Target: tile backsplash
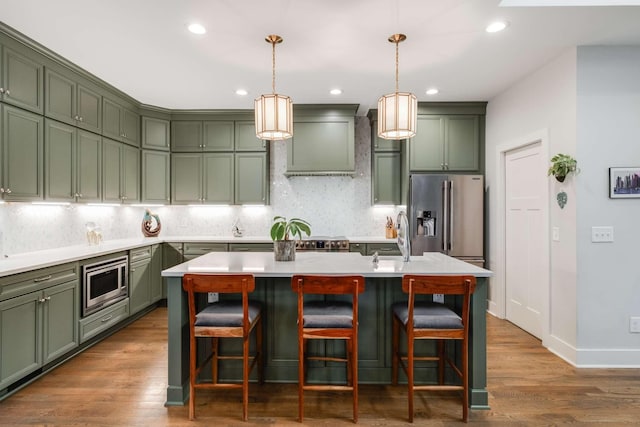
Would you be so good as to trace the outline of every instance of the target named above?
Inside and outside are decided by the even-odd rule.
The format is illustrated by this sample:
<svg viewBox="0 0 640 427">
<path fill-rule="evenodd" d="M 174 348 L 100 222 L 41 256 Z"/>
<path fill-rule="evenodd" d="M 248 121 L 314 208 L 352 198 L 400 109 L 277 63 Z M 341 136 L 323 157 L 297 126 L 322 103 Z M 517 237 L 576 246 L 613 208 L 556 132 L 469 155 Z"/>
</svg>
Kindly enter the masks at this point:
<svg viewBox="0 0 640 427">
<path fill-rule="evenodd" d="M 270 206 L 237 206 L 203 207 L 177 206 L 152 207 L 151 211 L 159 215 L 162 225 L 160 236 L 231 236 L 232 226 L 237 219 L 247 236 L 267 237 L 273 216 L 300 217 L 310 222 L 313 235 L 379 236 L 383 238 L 386 216 L 396 216 L 400 208 L 394 207 L 371 207 L 371 174 L 370 125 L 367 117 L 356 117 L 355 144 L 356 173 L 354 177 L 331 176 L 285 177 L 286 161 L 286 141 L 271 142 Z M 34 205 L 26 203 L 7 203 L 0 205 L 0 254 L 13 254 L 73 245 L 87 244 L 85 223 L 92 222 L 101 227 L 104 240 L 141 237 L 141 223 L 145 208 L 129 206 L 90 206 L 79 204 L 64 206 Z"/>
</svg>

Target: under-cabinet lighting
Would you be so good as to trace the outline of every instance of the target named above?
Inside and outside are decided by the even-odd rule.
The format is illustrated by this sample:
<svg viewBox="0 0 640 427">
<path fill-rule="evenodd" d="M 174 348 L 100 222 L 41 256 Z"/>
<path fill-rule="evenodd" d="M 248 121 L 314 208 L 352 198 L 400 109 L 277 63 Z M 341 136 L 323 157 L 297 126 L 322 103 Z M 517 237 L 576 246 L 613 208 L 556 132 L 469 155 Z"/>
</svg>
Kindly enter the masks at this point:
<svg viewBox="0 0 640 427">
<path fill-rule="evenodd" d="M 58 206 L 68 206 L 71 204 L 68 202 L 41 202 L 35 201 L 31 203 L 34 205 L 39 205 Z"/>
<path fill-rule="evenodd" d="M 113 203 L 87 203 L 87 206 L 107 207 L 117 207 L 121 206 L 121 204 Z"/>
<path fill-rule="evenodd" d="M 251 208 L 258 208 L 265 207 L 265 205 L 263 204 L 243 204 L 242 207 Z"/>
<path fill-rule="evenodd" d="M 219 207 L 223 208 L 231 206 L 227 204 L 190 204 L 187 206 L 192 207 L 211 208 L 215 208 Z"/>
<path fill-rule="evenodd" d="M 162 204 L 133 204 L 129 206 L 136 207 L 163 207 L 166 205 Z"/>
</svg>

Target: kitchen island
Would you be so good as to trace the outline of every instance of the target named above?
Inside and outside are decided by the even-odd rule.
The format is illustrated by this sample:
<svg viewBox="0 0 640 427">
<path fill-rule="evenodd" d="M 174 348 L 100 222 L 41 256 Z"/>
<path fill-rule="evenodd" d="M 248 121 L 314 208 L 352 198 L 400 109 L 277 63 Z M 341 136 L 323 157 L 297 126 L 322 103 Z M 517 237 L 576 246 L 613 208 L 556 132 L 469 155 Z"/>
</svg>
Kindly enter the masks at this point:
<svg viewBox="0 0 640 427">
<path fill-rule="evenodd" d="M 469 367 L 470 407 L 477 409 L 488 409 L 488 396 L 486 388 L 486 319 L 487 279 L 492 273 L 486 270 L 439 253 L 426 253 L 421 256 L 412 256 L 410 262 L 403 262 L 400 256 L 380 257 L 378 263 L 374 264 L 372 258 L 355 253 L 298 252 L 294 262 L 275 262 L 273 253 L 223 252 L 212 252 L 163 271 L 162 275 L 168 278 L 167 294 L 168 304 L 168 383 L 166 406 L 183 405 L 188 398 L 189 356 L 188 307 L 181 281 L 184 274 L 253 274 L 256 278 L 256 288 L 250 298 L 261 301 L 265 310 L 265 379 L 272 382 L 297 382 L 296 294 L 290 288 L 290 277 L 295 274 L 357 274 L 366 277 L 365 291 L 359 300 L 359 383 L 386 384 L 391 383 L 391 303 L 407 299 L 401 288 L 401 279 L 404 274 L 474 275 L 477 279 L 477 285 L 471 301 L 470 324 Z M 341 381 L 344 377 L 344 368 L 331 364 L 310 366 L 309 381 Z M 230 365 L 221 367 L 221 380 L 239 378 L 240 372 L 238 366 Z M 343 349 L 331 342 L 323 343 L 312 350 L 328 353 L 338 353 Z M 421 372 L 427 379 L 435 376 L 433 367 L 422 367 Z M 453 297 L 447 304 L 455 304 Z"/>
</svg>

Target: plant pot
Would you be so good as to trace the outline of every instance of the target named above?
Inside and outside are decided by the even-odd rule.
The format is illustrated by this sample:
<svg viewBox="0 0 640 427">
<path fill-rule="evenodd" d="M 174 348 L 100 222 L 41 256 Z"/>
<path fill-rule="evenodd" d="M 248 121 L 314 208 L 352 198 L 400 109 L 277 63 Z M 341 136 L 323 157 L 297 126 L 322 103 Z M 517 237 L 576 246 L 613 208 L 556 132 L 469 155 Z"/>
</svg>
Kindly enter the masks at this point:
<svg viewBox="0 0 640 427">
<path fill-rule="evenodd" d="M 283 240 L 279 241 L 274 241 L 274 253 L 275 261 L 295 261 L 295 240 Z"/>
<path fill-rule="evenodd" d="M 566 177 L 566 175 L 555 175 L 556 180 L 561 183 L 565 181 Z"/>
</svg>

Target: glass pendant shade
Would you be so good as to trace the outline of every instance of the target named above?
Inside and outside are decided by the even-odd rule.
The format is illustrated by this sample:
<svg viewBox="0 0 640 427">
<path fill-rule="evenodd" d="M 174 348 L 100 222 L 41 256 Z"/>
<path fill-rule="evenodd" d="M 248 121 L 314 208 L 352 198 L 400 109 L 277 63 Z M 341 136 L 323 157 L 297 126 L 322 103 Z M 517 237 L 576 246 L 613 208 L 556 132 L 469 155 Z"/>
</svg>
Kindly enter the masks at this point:
<svg viewBox="0 0 640 427">
<path fill-rule="evenodd" d="M 255 118 L 256 134 L 259 139 L 270 140 L 274 141 L 287 139 L 292 137 L 293 133 L 292 106 L 292 101 L 290 97 L 276 94 L 267 94 L 255 99 Z"/>
<path fill-rule="evenodd" d="M 378 100 L 378 135 L 380 138 L 394 140 L 407 139 L 415 136 L 416 132 L 417 110 L 417 97 L 411 93 L 396 92 L 392 94 L 384 95 Z"/>
</svg>

